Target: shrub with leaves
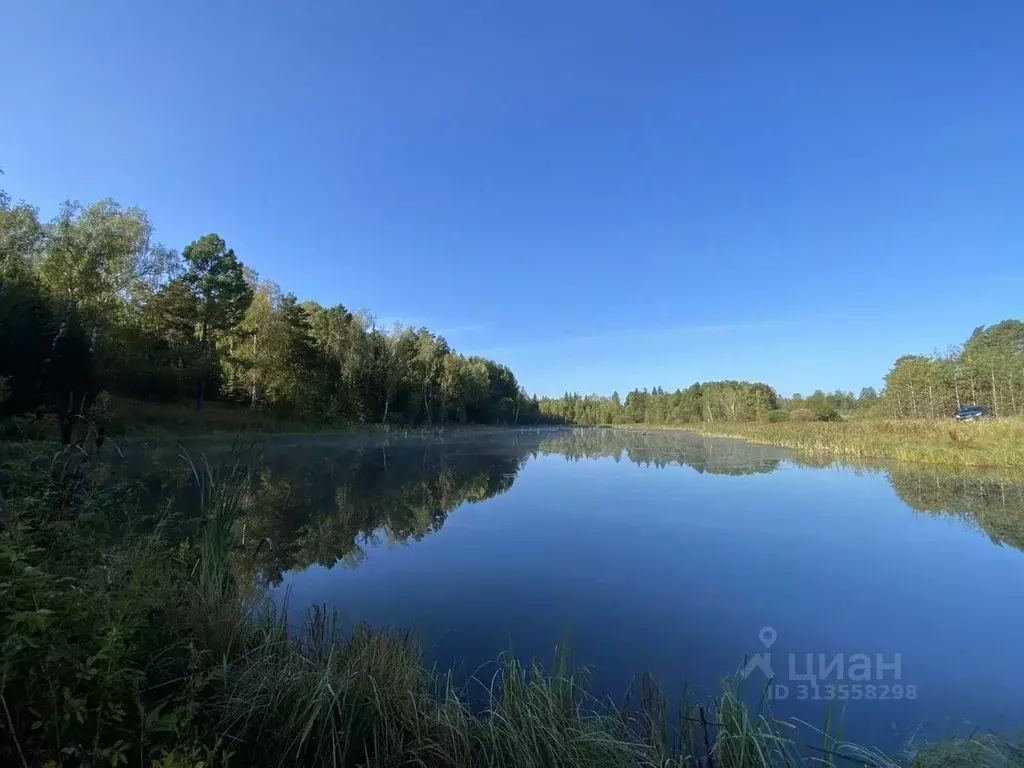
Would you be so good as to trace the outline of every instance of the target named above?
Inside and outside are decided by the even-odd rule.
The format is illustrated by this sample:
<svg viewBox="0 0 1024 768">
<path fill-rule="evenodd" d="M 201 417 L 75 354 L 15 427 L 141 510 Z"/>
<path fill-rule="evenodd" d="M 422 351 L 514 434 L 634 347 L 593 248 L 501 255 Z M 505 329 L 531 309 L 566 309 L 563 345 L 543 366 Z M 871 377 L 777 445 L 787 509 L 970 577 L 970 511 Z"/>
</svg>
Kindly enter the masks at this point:
<svg viewBox="0 0 1024 768">
<path fill-rule="evenodd" d="M 179 641 L 175 632 L 182 601 L 182 575 L 157 524 L 144 535 L 133 531 L 128 520 L 137 509 L 132 488 L 120 483 L 99 483 L 102 470 L 69 449 L 58 454 L 44 471 L 39 460 L 10 468 L 0 500 L 0 629 L 0 678 L 6 727 L 0 734 L 0 750 L 32 763 L 40 757 L 78 753 L 101 755 L 115 765 L 140 743 L 147 704 L 159 701 L 161 683 L 181 673 L 167 657 L 167 649 Z"/>
</svg>

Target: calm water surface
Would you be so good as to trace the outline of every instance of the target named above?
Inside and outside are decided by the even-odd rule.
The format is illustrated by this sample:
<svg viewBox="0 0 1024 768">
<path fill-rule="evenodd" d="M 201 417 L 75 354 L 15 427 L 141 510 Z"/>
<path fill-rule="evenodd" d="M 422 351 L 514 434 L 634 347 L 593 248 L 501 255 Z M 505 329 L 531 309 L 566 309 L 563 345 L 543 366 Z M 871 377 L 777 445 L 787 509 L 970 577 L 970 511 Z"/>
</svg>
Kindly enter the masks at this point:
<svg viewBox="0 0 1024 768">
<path fill-rule="evenodd" d="M 760 694 L 770 665 L 776 685 L 772 713 L 823 725 L 828 696 L 845 697 L 845 736 L 893 749 L 914 733 L 937 736 L 984 727 L 1010 731 L 1024 723 L 1023 699 L 1024 487 L 976 473 L 945 473 L 900 466 L 878 469 L 803 466 L 780 449 L 672 432 L 643 433 L 606 430 L 548 430 L 346 442 L 326 437 L 271 439 L 265 446 L 245 536 L 273 541 L 258 567 L 300 615 L 315 603 L 338 609 L 345 621 L 413 628 L 429 660 L 472 673 L 505 650 L 550 662 L 556 643 L 568 642 L 575 662 L 590 667 L 596 690 L 620 698 L 637 672 L 651 671 L 671 693 L 688 680 L 697 692 L 713 696 L 723 676 L 736 673 L 748 655 L 771 653 L 749 675 L 747 687 Z M 844 659 L 813 687 L 805 677 L 807 656 Z"/>
</svg>

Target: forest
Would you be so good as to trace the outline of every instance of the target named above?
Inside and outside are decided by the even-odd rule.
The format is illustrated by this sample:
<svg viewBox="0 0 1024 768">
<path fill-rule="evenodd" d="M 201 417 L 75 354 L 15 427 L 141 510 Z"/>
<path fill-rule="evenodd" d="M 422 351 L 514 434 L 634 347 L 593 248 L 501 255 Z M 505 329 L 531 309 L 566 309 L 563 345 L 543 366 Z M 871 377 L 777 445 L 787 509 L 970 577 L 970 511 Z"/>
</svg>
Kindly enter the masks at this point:
<svg viewBox="0 0 1024 768">
<path fill-rule="evenodd" d="M 67 201 L 52 221 L 41 221 L 37 208 L 0 192 L 0 414 L 56 414 L 65 422 L 89 409 L 99 396 L 154 402 L 193 402 L 198 409 L 209 401 L 270 413 L 278 417 L 327 424 L 376 423 L 418 425 L 457 423 L 517 424 L 538 419 L 537 399 L 528 397 L 509 368 L 491 360 L 457 354 L 441 336 L 425 328 L 379 327 L 370 314 L 301 300 L 250 270 L 218 234 L 201 235 L 179 252 L 153 242 L 153 226 L 144 210 L 107 199 L 88 205 Z"/>
<path fill-rule="evenodd" d="M 759 421 L 835 421 L 845 417 L 897 419 L 948 419 L 966 405 L 983 405 L 996 417 L 1024 415 L 1024 322 L 1010 318 L 991 326 L 976 327 L 967 340 L 943 353 L 900 356 L 886 375 L 881 394 L 872 387 L 863 387 L 858 394 L 840 390 L 828 393 L 818 390 L 807 396 L 782 397 L 767 383 L 738 381 L 717 381 L 696 383 L 687 388 L 668 391 L 660 387 L 629 392 L 623 400 L 617 391 L 610 396 L 565 393 L 562 397 L 541 399 L 540 412 L 548 420 L 584 425 L 629 424 L 669 425 Z"/>
<path fill-rule="evenodd" d="M 885 376 L 884 387 L 781 397 L 769 383 L 713 380 L 670 391 L 660 387 L 607 396 L 567 393 L 557 398 L 530 397 L 507 366 L 485 358 L 458 354 L 443 337 L 422 327 L 380 327 L 368 312 L 300 300 L 246 266 L 218 234 L 205 234 L 178 251 L 153 242 L 153 227 L 145 211 L 106 199 L 87 206 L 67 201 L 51 221 L 41 221 L 38 209 L 0 193 L 0 417 L 27 413 L 56 415 L 62 422 L 66 441 L 72 417 L 89 410 L 98 398 L 104 409 L 112 397 L 152 403 L 192 402 L 198 410 L 208 402 L 283 419 L 325 425 L 370 423 L 403 425 L 563 423 L 581 425 L 616 424 L 669 425 L 767 421 L 832 421 L 847 417 L 899 419 L 946 419 L 967 404 L 980 404 L 997 417 L 1024 414 L 1024 322 L 1012 319 L 976 328 L 965 341 L 943 353 L 902 355 Z"/>
</svg>

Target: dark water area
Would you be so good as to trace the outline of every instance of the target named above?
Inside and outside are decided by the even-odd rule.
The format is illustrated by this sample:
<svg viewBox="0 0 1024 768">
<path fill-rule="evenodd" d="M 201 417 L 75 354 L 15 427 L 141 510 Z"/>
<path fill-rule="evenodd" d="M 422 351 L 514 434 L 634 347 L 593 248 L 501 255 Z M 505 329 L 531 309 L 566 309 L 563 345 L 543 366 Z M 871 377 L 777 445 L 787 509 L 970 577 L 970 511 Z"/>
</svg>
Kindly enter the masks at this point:
<svg viewBox="0 0 1024 768">
<path fill-rule="evenodd" d="M 671 696 L 687 681 L 696 695 L 713 696 L 722 677 L 737 673 L 749 657 L 745 687 L 754 699 L 769 685 L 772 713 L 823 726 L 828 708 L 845 718 L 843 737 L 895 750 L 910 736 L 938 737 L 988 728 L 1012 733 L 1024 723 L 1024 667 L 1017 661 L 1024 636 L 1024 485 L 989 474 L 892 465 L 886 467 L 808 466 L 781 449 L 673 432 L 592 430 L 475 431 L 438 437 L 338 438 L 327 436 L 267 438 L 251 466 L 252 485 L 243 535 L 255 554 L 252 569 L 299 618 L 314 604 L 337 610 L 343 622 L 410 628 L 431 662 L 488 678 L 488 664 L 504 651 L 550 663 L 557 643 L 568 643 L 574 663 L 589 667 L 595 690 L 619 701 L 636 675 L 651 671 Z M 220 447 L 195 445 L 215 457 Z"/>
</svg>

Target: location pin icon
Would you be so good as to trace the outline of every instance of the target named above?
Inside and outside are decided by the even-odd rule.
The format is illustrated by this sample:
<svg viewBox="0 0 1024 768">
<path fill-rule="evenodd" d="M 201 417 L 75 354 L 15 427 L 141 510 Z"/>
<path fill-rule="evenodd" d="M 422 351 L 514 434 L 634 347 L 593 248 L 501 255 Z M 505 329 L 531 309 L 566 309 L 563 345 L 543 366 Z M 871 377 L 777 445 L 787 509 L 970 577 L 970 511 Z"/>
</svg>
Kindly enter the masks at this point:
<svg viewBox="0 0 1024 768">
<path fill-rule="evenodd" d="M 773 645 L 777 638 L 778 633 L 772 626 L 766 626 L 761 628 L 758 635 L 760 641 L 767 650 Z"/>
</svg>

